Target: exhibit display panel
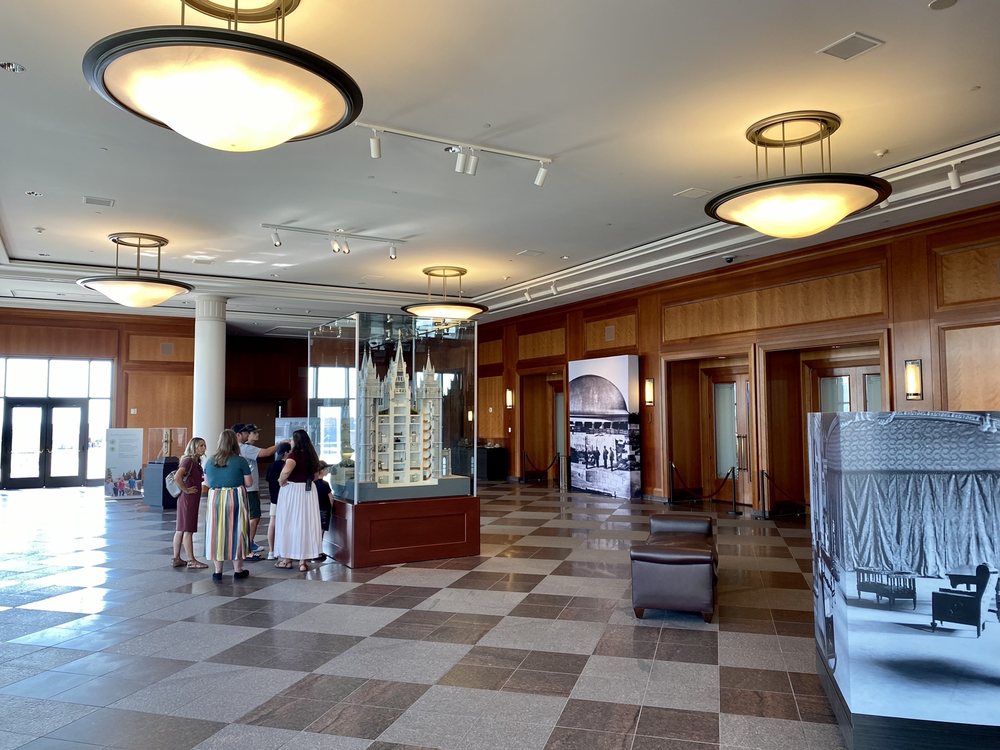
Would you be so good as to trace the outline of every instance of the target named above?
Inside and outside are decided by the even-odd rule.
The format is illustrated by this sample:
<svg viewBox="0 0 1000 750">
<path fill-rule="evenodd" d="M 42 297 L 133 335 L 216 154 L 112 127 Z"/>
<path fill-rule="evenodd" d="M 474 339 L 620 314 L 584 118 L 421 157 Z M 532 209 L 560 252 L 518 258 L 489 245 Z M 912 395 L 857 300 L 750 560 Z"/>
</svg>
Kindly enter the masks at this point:
<svg viewBox="0 0 1000 750">
<path fill-rule="evenodd" d="M 334 467 L 329 478 L 336 497 L 352 503 L 418 498 L 467 496 L 476 494 L 472 448 L 475 444 L 475 422 L 468 417 L 475 414 L 476 323 L 439 321 L 402 314 L 357 313 L 309 332 L 309 417 L 317 421 L 316 448 L 321 457 Z"/>
<path fill-rule="evenodd" d="M 1000 747 L 1000 715 L 994 710 L 1000 695 L 1000 583 L 1000 414 L 991 412 L 810 413 L 809 448 L 813 549 L 814 601 L 818 671 L 850 748 L 963 748 Z"/>
</svg>

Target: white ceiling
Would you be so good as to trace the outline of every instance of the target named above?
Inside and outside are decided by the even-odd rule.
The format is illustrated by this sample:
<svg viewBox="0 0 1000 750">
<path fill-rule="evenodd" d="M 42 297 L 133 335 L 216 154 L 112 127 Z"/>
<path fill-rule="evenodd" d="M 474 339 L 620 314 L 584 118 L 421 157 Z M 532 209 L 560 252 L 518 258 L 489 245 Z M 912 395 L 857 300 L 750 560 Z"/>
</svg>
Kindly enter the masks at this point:
<svg viewBox="0 0 1000 750">
<path fill-rule="evenodd" d="M 305 0 L 287 20 L 286 40 L 333 60 L 355 78 L 365 95 L 361 120 L 554 159 L 544 188 L 533 186 L 537 164 L 483 153 L 476 177 L 454 173 L 454 159 L 438 144 L 384 135 L 380 161 L 369 158 L 368 131 L 358 127 L 262 152 L 239 154 L 211 150 L 115 109 L 89 90 L 80 71 L 84 52 L 98 39 L 126 28 L 179 23 L 179 0 L 26 0 L 3 3 L 0 58 L 26 66 L 24 74 L 0 73 L 0 306 L 125 312 L 73 281 L 114 269 L 113 231 L 139 231 L 166 236 L 163 272 L 195 285 L 195 293 L 225 294 L 233 329 L 269 335 L 301 335 L 309 328 L 354 310 L 393 311 L 427 292 L 421 268 L 439 263 L 466 266 L 465 294 L 492 307 L 485 319 L 495 319 L 726 265 L 722 257 L 735 254 L 737 262 L 1000 199 L 1000 1 L 960 0 L 948 10 L 930 10 L 926 0 L 506 0 L 366 0 Z M 834 169 L 879 174 L 895 185 L 890 205 L 855 218 L 810 241 L 770 240 L 746 229 L 711 222 L 702 211 L 706 199 L 674 197 L 689 187 L 715 193 L 754 178 L 754 151 L 742 134 L 750 123 L 769 115 L 799 109 L 829 109 L 844 119 L 832 143 Z M 350 256 L 334 256 L 323 236 L 284 233 L 282 248 L 273 247 L 261 222 L 406 239 L 393 262 L 384 244 L 355 241 Z M 884 40 L 885 45 L 845 62 L 816 51 L 856 31 Z M 193 317 L 192 294 L 151 311 Z M 945 173 L 959 162 L 962 189 L 950 191 Z M 84 205 L 84 195 L 115 199 L 111 209 Z"/>
</svg>

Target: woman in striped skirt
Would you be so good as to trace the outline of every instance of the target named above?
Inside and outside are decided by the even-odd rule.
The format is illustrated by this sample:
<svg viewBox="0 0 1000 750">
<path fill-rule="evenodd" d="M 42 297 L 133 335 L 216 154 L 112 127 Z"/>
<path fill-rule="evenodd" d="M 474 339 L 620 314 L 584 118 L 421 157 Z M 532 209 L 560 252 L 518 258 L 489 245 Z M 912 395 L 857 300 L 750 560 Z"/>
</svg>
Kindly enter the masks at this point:
<svg viewBox="0 0 1000 750">
<path fill-rule="evenodd" d="M 209 488 L 209 493 L 206 517 L 206 558 L 214 564 L 213 581 L 221 581 L 224 561 L 232 559 L 234 568 L 234 581 L 249 577 L 249 572 L 243 568 L 245 558 L 249 551 L 248 529 L 249 520 L 245 489 L 252 483 L 250 465 L 240 455 L 239 444 L 236 434 L 231 430 L 223 430 L 219 437 L 216 451 L 204 469 L 205 481 Z"/>
</svg>

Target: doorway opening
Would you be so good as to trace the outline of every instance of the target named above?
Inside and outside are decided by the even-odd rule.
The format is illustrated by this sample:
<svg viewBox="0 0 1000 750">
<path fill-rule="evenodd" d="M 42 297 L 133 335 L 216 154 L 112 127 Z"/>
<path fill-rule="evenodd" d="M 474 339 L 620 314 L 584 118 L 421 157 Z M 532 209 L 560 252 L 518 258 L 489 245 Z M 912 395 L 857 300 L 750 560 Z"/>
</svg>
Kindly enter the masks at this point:
<svg viewBox="0 0 1000 750">
<path fill-rule="evenodd" d="M 103 481 L 106 468 L 105 453 L 106 431 L 110 427 L 113 361 L 107 360 L 0 357 L 0 486 L 9 489 L 98 485 Z"/>
<path fill-rule="evenodd" d="M 527 483 L 553 484 L 559 481 L 559 457 L 566 449 L 567 420 L 564 376 L 563 371 L 546 371 L 521 373 L 519 377 L 519 388 L 522 461 L 522 480 Z"/>
</svg>

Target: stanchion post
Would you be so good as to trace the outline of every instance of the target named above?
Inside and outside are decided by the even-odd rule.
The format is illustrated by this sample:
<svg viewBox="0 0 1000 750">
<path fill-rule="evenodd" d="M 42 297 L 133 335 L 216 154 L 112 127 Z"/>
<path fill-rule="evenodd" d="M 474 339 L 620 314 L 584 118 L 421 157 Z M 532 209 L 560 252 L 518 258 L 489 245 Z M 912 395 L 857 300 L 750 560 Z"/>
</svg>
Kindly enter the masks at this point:
<svg viewBox="0 0 1000 750">
<path fill-rule="evenodd" d="M 730 468 L 730 473 L 732 476 L 732 501 L 733 505 L 732 509 L 728 511 L 728 515 L 733 516 L 742 516 L 742 511 L 737 510 L 738 488 L 738 479 L 739 471 L 738 467 L 734 466 Z"/>
</svg>

